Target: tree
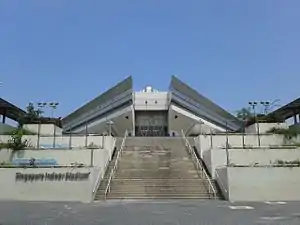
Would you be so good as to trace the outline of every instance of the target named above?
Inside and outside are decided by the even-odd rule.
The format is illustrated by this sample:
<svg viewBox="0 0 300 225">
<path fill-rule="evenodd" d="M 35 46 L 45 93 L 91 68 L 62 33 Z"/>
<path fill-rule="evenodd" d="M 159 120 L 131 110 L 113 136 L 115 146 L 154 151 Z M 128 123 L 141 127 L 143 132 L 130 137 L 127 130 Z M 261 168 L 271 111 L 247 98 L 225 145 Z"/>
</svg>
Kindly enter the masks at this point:
<svg viewBox="0 0 300 225">
<path fill-rule="evenodd" d="M 26 108 L 27 113 L 26 113 L 24 117 L 20 118 L 19 123 L 19 127 L 22 127 L 23 125 L 23 124 L 35 122 L 42 116 L 43 112 L 42 110 L 38 109 L 35 108 L 33 103 L 29 103 L 27 107 Z"/>
<path fill-rule="evenodd" d="M 254 114 L 252 113 L 250 108 L 243 108 L 239 110 L 238 110 L 236 115 L 238 119 L 243 120 L 249 120 L 254 117 Z"/>
<path fill-rule="evenodd" d="M 30 119 L 35 120 L 41 117 L 43 113 L 43 111 L 39 109 L 35 109 L 34 105 L 32 104 L 34 103 L 29 103 L 27 107 L 26 106 L 27 116 Z"/>
<path fill-rule="evenodd" d="M 20 128 L 18 129 L 17 129 L 12 133 L 11 138 L 8 142 L 7 145 L 7 147 L 13 150 L 22 150 L 29 146 L 29 144 L 28 140 L 23 140 L 23 130 L 24 129 Z"/>
</svg>

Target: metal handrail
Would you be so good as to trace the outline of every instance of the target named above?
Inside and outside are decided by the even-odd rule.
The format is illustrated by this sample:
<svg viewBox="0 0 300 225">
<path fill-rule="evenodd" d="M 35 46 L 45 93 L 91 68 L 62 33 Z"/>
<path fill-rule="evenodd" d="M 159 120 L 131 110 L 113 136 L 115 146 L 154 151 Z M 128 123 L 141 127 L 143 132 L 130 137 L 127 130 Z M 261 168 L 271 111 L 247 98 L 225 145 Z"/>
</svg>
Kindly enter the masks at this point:
<svg viewBox="0 0 300 225">
<path fill-rule="evenodd" d="M 104 175 L 104 173 L 100 175 L 99 175 L 93 189 L 92 194 L 92 200 L 93 200 L 99 187 L 101 181 Z M 116 139 L 114 139 L 113 148 L 114 148 L 116 143 Z M 107 168 L 107 166 L 109 162 L 108 161 L 105 167 Z M 102 137 L 103 139 L 103 136 Z"/>
<path fill-rule="evenodd" d="M 221 182 L 218 182 L 226 194 L 228 192 L 219 174 L 217 170 L 217 167 L 215 171 L 216 176 L 220 178 L 219 181 Z"/>
<path fill-rule="evenodd" d="M 115 172 L 117 168 L 119 157 L 120 159 L 121 153 L 125 145 L 125 143 L 128 133 L 126 129 L 125 133 L 120 149 L 118 152 L 114 166 L 110 174 L 108 181 L 107 186 L 104 193 L 105 201 L 107 195 L 110 191 L 111 186 L 111 182 L 113 178 Z"/>
<path fill-rule="evenodd" d="M 193 160 L 197 167 L 197 170 L 201 170 L 207 180 L 209 184 L 209 193 L 212 189 L 213 194 L 213 198 L 216 199 L 217 196 L 216 191 L 211 181 L 211 180 L 206 171 L 203 167 L 201 162 L 199 160 L 192 148 L 188 140 L 185 135 L 183 129 L 182 132 L 182 136 L 185 142 L 185 144 L 187 148 L 193 159 Z"/>
</svg>

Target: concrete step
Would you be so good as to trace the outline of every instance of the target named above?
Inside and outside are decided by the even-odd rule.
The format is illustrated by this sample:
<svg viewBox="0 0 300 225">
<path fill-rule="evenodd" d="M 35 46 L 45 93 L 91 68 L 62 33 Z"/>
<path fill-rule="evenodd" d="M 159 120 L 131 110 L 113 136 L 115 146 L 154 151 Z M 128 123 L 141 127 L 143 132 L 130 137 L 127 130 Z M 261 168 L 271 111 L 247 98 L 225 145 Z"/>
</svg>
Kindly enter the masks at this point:
<svg viewBox="0 0 300 225">
<path fill-rule="evenodd" d="M 191 162 L 191 158 L 189 156 L 175 157 L 170 157 L 154 155 L 135 155 L 127 156 L 122 155 L 122 157 L 120 157 L 120 161 L 123 162 L 123 161 L 126 162 L 142 162 L 140 161 L 149 162 L 179 162 L 183 161 L 189 163 L 187 162 Z"/>
<path fill-rule="evenodd" d="M 138 169 L 145 170 L 175 170 L 179 168 L 182 170 L 188 171 L 189 170 L 195 170 L 195 169 L 194 165 L 184 165 L 186 164 L 178 165 L 175 164 L 169 165 L 167 163 L 159 164 L 152 163 L 144 164 L 146 165 L 140 164 L 118 163 L 118 170 Z"/>
<path fill-rule="evenodd" d="M 162 156 L 175 158 L 188 157 L 189 155 L 183 152 L 172 152 L 156 150 L 154 151 L 134 151 L 128 150 L 126 151 L 122 151 L 122 156 L 126 156 L 141 157 L 146 155 L 150 155 L 154 157 L 155 156 Z"/>
<path fill-rule="evenodd" d="M 178 194 L 170 193 L 172 194 L 162 193 L 164 194 L 156 193 L 141 194 L 129 193 L 126 194 L 122 193 L 109 193 L 109 196 L 108 194 L 107 199 L 212 199 L 213 197 L 212 195 L 206 194 L 192 194 L 182 193 Z"/>
<path fill-rule="evenodd" d="M 210 185 L 208 180 L 203 177 L 203 174 L 196 170 L 191 158 L 187 151 L 182 138 L 169 138 L 151 137 L 153 138 L 143 137 L 139 138 L 133 137 L 128 137 L 125 143 L 125 147 L 119 160 L 117 170 L 111 184 L 110 194 L 106 198 L 113 199 L 188 199 L 209 199 L 213 197 L 209 190 Z M 100 190 L 96 194 L 95 200 L 105 199 Z"/>
<path fill-rule="evenodd" d="M 123 178 L 134 179 L 138 178 L 151 179 L 151 178 L 156 179 L 174 179 L 191 178 L 198 179 L 200 178 L 197 171 L 196 170 L 184 171 L 176 171 L 168 170 L 164 171 L 154 170 L 153 171 L 149 170 L 144 170 L 146 171 L 140 170 L 124 170 L 122 171 L 118 169 L 115 175 L 115 178 Z"/>
<path fill-rule="evenodd" d="M 123 185 L 121 186 L 112 184 L 111 188 L 111 192 L 113 193 L 117 192 L 124 193 L 175 193 L 173 194 L 182 193 L 206 193 L 209 191 L 208 187 L 204 185 L 196 186 L 189 186 L 191 187 L 185 186 L 166 186 L 168 185 L 162 186 L 155 186 L 157 185 L 151 186 L 141 186 Z"/>
<path fill-rule="evenodd" d="M 131 183 L 140 184 L 154 184 L 152 183 L 161 184 L 159 183 L 164 184 L 166 183 L 171 184 L 176 184 L 180 185 L 181 184 L 183 185 L 188 183 L 189 184 L 200 184 L 203 182 L 208 182 L 208 180 L 204 179 L 196 179 L 192 178 L 190 179 L 186 178 L 178 179 L 156 179 L 158 178 L 148 179 L 143 178 L 137 179 L 118 179 L 116 176 L 113 180 L 114 183 L 117 183 L 121 185 L 121 184 L 129 182 Z M 209 180 L 213 181 L 212 179 Z"/>
</svg>

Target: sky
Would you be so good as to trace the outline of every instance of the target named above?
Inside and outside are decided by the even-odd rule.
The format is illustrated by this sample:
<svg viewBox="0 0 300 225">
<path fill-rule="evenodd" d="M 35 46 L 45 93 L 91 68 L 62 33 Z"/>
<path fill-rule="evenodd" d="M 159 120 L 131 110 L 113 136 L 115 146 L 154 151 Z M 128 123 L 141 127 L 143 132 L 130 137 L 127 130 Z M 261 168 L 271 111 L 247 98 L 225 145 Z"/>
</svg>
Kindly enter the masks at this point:
<svg viewBox="0 0 300 225">
<path fill-rule="evenodd" d="M 0 96 L 22 108 L 30 102 L 36 103 L 42 101 L 58 101 L 60 105 L 55 114 L 63 117 L 105 91 L 128 76 L 133 75 L 134 89 L 138 91 L 148 84 L 162 91 L 168 91 L 171 75 L 175 75 L 200 93 L 232 113 L 247 105 L 249 101 L 272 101 L 280 98 L 279 104 L 283 105 L 300 96 L 299 86 L 300 82 L 300 0 L 184 0 L 68 0 L 0 0 L 0 83 Z"/>
</svg>

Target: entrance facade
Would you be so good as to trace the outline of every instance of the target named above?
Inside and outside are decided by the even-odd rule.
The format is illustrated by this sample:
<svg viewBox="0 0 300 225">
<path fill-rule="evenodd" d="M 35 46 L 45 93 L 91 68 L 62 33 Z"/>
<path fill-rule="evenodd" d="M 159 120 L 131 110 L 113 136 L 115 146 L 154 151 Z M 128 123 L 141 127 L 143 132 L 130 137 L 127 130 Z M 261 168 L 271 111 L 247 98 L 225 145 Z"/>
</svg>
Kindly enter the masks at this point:
<svg viewBox="0 0 300 225">
<path fill-rule="evenodd" d="M 166 111 L 136 111 L 135 114 L 135 136 L 151 137 L 156 136 L 167 136 L 168 132 L 168 112 Z"/>
</svg>

